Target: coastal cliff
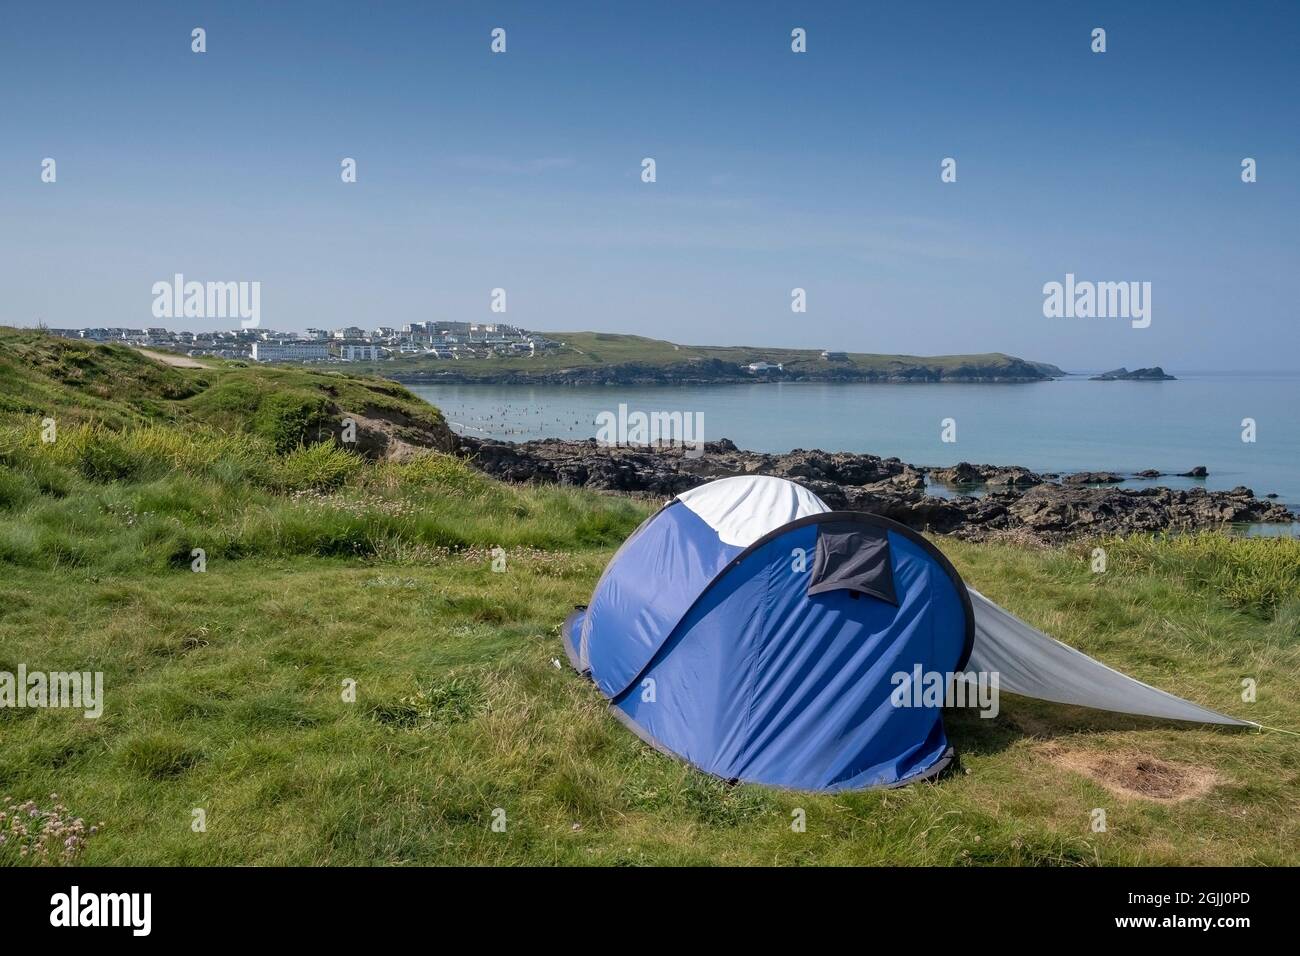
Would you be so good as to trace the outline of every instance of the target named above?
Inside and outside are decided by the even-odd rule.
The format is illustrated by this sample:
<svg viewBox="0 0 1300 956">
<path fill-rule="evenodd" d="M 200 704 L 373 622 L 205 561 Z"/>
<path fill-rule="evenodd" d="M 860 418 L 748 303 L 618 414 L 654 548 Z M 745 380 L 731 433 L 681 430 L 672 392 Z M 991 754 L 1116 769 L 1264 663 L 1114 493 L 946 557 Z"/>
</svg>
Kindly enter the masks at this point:
<svg viewBox="0 0 1300 956">
<path fill-rule="evenodd" d="M 937 363 L 896 361 L 877 367 L 859 365 L 852 362 L 798 365 L 752 371 L 740 363 L 711 358 L 662 365 L 637 362 L 533 370 L 508 368 L 492 370 L 439 366 L 415 371 L 402 371 L 392 377 L 409 384 L 467 384 L 471 383 L 594 386 L 698 385 L 747 383 L 756 381 L 907 383 L 1014 383 L 1044 381 L 1057 377 L 1046 371 L 1055 367 L 1007 356 L 1003 361 L 971 361 L 952 366 Z"/>
<path fill-rule="evenodd" d="M 630 386 L 731 384 L 757 381 L 918 383 L 923 382 L 1011 383 L 1044 381 L 1066 375 L 1058 366 L 1000 353 L 917 356 L 752 346 L 692 346 L 632 335 L 587 332 L 544 334 L 555 350 L 528 356 L 499 356 L 462 360 L 409 357 L 374 365 L 374 371 L 399 381 L 415 384 L 602 385 Z"/>
</svg>

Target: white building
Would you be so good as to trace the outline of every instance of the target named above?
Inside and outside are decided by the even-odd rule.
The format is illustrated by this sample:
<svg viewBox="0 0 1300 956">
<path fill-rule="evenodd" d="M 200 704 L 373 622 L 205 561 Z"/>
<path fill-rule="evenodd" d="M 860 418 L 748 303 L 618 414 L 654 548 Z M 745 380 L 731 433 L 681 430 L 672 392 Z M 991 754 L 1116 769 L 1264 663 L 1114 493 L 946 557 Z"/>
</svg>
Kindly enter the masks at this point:
<svg viewBox="0 0 1300 956">
<path fill-rule="evenodd" d="M 322 343 L 300 342 L 280 342 L 253 342 L 251 356 L 254 361 L 264 362 L 287 361 L 315 361 L 324 360 L 329 357 L 328 347 Z"/>
<path fill-rule="evenodd" d="M 378 361 L 381 357 L 381 347 L 374 345 L 349 345 L 341 346 L 340 355 L 343 361 Z"/>
</svg>

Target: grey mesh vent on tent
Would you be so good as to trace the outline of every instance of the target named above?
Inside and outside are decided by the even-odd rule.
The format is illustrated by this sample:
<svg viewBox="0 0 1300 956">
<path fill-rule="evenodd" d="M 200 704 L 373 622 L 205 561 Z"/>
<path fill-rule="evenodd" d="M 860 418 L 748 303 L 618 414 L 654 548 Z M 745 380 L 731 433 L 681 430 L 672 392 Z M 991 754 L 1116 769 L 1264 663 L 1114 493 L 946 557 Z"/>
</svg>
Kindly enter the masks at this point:
<svg viewBox="0 0 1300 956">
<path fill-rule="evenodd" d="M 998 673 L 1000 690 L 1038 699 L 1104 710 L 1167 719 L 1226 725 L 1260 727 L 1256 723 L 1229 717 L 1172 695 L 1123 674 L 1031 627 L 976 591 L 968 587 L 974 611 L 976 635 L 966 672 Z"/>
<path fill-rule="evenodd" d="M 807 592 L 808 596 L 836 590 L 846 590 L 875 597 L 894 605 L 898 604 L 894 583 L 888 536 L 884 529 L 857 522 L 833 521 L 819 524 L 814 566 Z"/>
</svg>

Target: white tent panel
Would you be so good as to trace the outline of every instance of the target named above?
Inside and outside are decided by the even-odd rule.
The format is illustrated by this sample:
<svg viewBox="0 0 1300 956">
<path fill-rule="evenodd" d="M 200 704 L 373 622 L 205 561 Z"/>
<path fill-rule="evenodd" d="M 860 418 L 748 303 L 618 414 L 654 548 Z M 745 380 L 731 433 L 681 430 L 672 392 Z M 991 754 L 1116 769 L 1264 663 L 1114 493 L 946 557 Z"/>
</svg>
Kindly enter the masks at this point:
<svg viewBox="0 0 1300 956">
<path fill-rule="evenodd" d="M 745 548 L 769 532 L 799 518 L 830 511 L 829 507 L 812 492 L 789 480 L 771 476 L 735 476 L 707 483 L 677 495 L 678 500 L 715 530 L 724 543 Z"/>
</svg>

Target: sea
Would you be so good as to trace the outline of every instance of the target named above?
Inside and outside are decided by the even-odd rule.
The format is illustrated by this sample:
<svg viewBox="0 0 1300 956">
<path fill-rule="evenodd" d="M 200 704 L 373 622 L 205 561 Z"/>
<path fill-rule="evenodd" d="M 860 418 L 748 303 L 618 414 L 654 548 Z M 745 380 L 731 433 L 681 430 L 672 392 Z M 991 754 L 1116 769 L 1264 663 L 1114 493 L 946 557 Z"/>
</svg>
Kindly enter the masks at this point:
<svg viewBox="0 0 1300 956">
<path fill-rule="evenodd" d="M 1273 494 L 1294 511 L 1300 508 L 1300 373 L 1175 372 L 1176 382 L 1090 381 L 1086 373 L 1051 381 L 1021 384 L 899 384 L 778 382 L 712 386 L 604 387 L 408 384 L 412 391 L 441 409 L 455 431 L 465 435 L 519 441 L 541 438 L 583 439 L 596 436 L 598 415 L 626 411 L 699 413 L 705 440 L 731 439 L 739 448 L 780 454 L 797 448 L 870 453 L 925 466 L 949 466 L 961 461 L 1022 466 L 1038 472 L 1112 471 L 1128 475 L 1148 468 L 1168 473 L 1157 480 L 1129 479 L 1121 487 L 1165 486 L 1228 489 L 1244 484 L 1260 496 Z M 1255 526 L 1250 533 L 1295 533 L 1294 526 Z M 1197 466 L 1208 469 L 1205 479 L 1176 476 Z M 946 495 L 957 491 L 932 482 L 931 493 Z"/>
</svg>

